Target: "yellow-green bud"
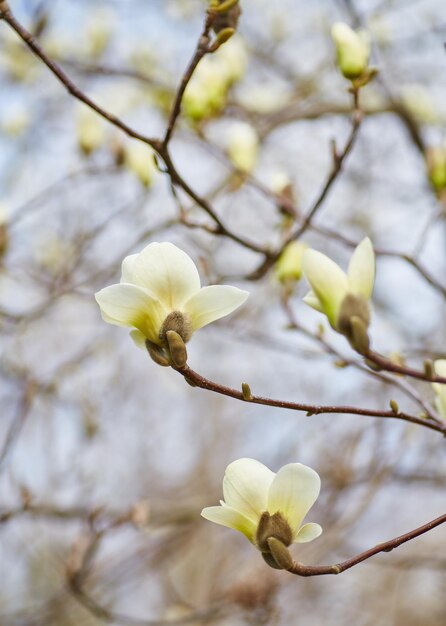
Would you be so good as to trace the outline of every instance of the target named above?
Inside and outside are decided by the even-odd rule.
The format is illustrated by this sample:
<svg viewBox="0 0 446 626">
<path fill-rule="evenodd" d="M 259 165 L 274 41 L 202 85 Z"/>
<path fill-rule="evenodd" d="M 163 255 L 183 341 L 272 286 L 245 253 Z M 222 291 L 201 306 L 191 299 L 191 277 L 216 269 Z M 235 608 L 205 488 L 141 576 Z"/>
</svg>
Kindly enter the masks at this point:
<svg viewBox="0 0 446 626">
<path fill-rule="evenodd" d="M 338 22 L 332 26 L 331 33 L 336 49 L 337 64 L 344 77 L 350 80 L 355 80 L 363 77 L 367 72 L 370 53 L 370 44 L 368 36 L 364 31 L 355 32 L 345 23 Z"/>
<path fill-rule="evenodd" d="M 286 246 L 275 265 L 275 276 L 281 283 L 294 282 L 299 281 L 302 276 L 302 259 L 304 251 L 308 248 L 307 244 L 296 241 L 293 241 Z"/>
<path fill-rule="evenodd" d="M 435 190 L 439 192 L 446 189 L 446 146 L 435 146 L 437 147 L 432 147 L 427 150 L 426 157 L 428 173 L 430 182 Z"/>
</svg>

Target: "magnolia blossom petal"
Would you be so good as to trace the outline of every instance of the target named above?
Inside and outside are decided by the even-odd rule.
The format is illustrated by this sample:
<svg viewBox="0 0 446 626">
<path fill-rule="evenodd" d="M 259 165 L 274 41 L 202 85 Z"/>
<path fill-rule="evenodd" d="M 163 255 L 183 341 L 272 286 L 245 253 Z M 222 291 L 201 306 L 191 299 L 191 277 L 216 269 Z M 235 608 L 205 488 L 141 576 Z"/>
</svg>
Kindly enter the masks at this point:
<svg viewBox="0 0 446 626">
<path fill-rule="evenodd" d="M 348 274 L 349 290 L 353 293 L 361 295 L 368 300 L 372 296 L 375 278 L 375 256 L 372 244 L 368 236 L 357 246 L 351 258 L 348 269 Z"/>
<path fill-rule="evenodd" d="M 231 313 L 247 300 L 249 293 L 245 291 L 232 286 L 215 285 L 202 288 L 199 292 L 192 296 L 184 305 L 183 310 L 190 315 L 192 323 L 192 327 L 194 331 L 206 325 Z"/>
<path fill-rule="evenodd" d="M 140 331 L 135 329 L 130 332 L 130 336 L 133 341 L 137 347 L 141 349 L 146 350 L 146 344 L 145 346 L 146 339 L 145 335 Z"/>
<path fill-rule="evenodd" d="M 313 291 L 317 297 L 324 312 L 327 316 L 332 326 L 336 325 L 337 318 L 341 304 L 348 291 L 348 280 L 346 274 L 339 268 L 340 267 L 325 255 L 315 250 L 311 249 L 304 252 L 303 259 L 303 271 Z"/>
<path fill-rule="evenodd" d="M 294 539 L 294 543 L 306 543 L 311 541 L 315 539 L 321 535 L 323 531 L 321 526 L 319 524 L 310 522 L 304 525 L 298 530 L 297 534 Z"/>
<path fill-rule="evenodd" d="M 283 466 L 277 473 L 271 485 L 268 497 L 268 511 L 271 515 L 279 511 L 285 516 L 294 534 L 300 527 L 303 520 L 319 495 L 320 489 L 320 477 L 314 470 L 300 463 L 294 463 Z"/>
<path fill-rule="evenodd" d="M 275 476 L 273 472 L 263 464 L 256 460 L 248 458 L 243 458 L 233 462 L 227 467 L 223 481 L 223 491 L 225 502 L 228 506 L 238 511 L 253 521 L 257 522 L 261 514 L 267 510 L 267 504 L 268 492 Z"/>
<path fill-rule="evenodd" d="M 324 312 L 320 302 L 318 298 L 315 293 L 311 290 L 307 294 L 303 299 L 304 304 L 305 303 L 312 308 L 322 313 Z"/>
<path fill-rule="evenodd" d="M 201 513 L 201 516 L 210 521 L 236 530 L 241 532 L 253 543 L 256 531 L 256 524 L 238 511 L 228 506 L 213 506 L 204 508 Z"/>
<path fill-rule="evenodd" d="M 146 337 L 155 343 L 159 342 L 159 330 L 166 316 L 165 308 L 145 290 L 132 284 L 122 283 L 104 288 L 95 294 L 95 298 L 101 310 L 104 321 L 115 325 L 136 328 Z"/>
<path fill-rule="evenodd" d="M 148 245 L 138 254 L 127 257 L 122 264 L 123 278 L 134 284 L 145 288 L 169 310 L 179 310 L 188 299 L 200 290 L 200 280 L 197 268 L 191 258 L 183 251 L 174 245 L 168 242 L 159 243 L 155 242 Z"/>
<path fill-rule="evenodd" d="M 124 258 L 121 267 L 121 276 L 120 283 L 128 283 L 138 285 L 144 287 L 144 285 L 137 282 L 137 278 L 135 269 L 135 265 L 139 254 L 138 253 L 130 255 Z"/>
</svg>

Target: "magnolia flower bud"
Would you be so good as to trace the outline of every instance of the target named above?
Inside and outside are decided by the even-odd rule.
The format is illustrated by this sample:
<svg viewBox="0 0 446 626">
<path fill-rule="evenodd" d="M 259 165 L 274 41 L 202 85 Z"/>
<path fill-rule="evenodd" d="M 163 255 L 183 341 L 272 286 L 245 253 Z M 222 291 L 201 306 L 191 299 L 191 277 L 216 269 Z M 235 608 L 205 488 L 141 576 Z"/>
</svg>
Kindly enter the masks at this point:
<svg viewBox="0 0 446 626">
<path fill-rule="evenodd" d="M 103 121 L 96 112 L 83 105 L 78 109 L 77 124 L 77 139 L 80 150 L 87 156 L 102 146 L 105 135 L 105 130 Z"/>
<path fill-rule="evenodd" d="M 332 327 L 337 331 L 345 335 L 353 347 L 361 353 L 368 352 L 368 341 L 367 330 L 370 320 L 369 303 L 373 290 L 375 275 L 375 257 L 372 245 L 369 239 L 365 238 L 356 248 L 350 261 L 347 274 L 329 258 L 319 252 L 309 249 L 304 252 L 302 261 L 303 271 L 312 289 L 304 299 L 305 303 L 326 315 Z"/>
<path fill-rule="evenodd" d="M 446 189 L 446 145 L 438 146 L 428 148 L 426 155 L 427 166 L 429 179 L 435 191 L 440 192 Z"/>
<path fill-rule="evenodd" d="M 137 141 L 128 141 L 124 148 L 124 164 L 129 170 L 135 174 L 145 188 L 150 187 L 157 172 L 157 169 L 155 163 L 153 150 L 147 145 Z"/>
<path fill-rule="evenodd" d="M 275 265 L 275 277 L 282 283 L 293 283 L 299 281 L 302 276 L 302 261 L 304 252 L 308 248 L 307 244 L 297 241 L 293 241 L 286 246 Z"/>
<path fill-rule="evenodd" d="M 259 149 L 259 140 L 256 130 L 250 125 L 243 122 L 239 122 L 232 127 L 228 134 L 229 139 L 228 148 L 228 156 L 235 167 L 242 172 L 249 173 L 253 171 L 257 161 Z"/>
<path fill-rule="evenodd" d="M 345 23 L 338 22 L 333 25 L 331 31 L 331 35 L 336 47 L 336 54 L 338 67 L 345 78 L 352 80 L 362 78 L 367 72 L 370 53 L 370 44 L 368 36 L 364 31 L 355 32 Z"/>
<path fill-rule="evenodd" d="M 435 400 L 435 407 L 439 415 L 446 421 L 446 384 L 437 383 L 433 383 L 432 386 L 436 395 Z M 442 377 L 446 377 L 446 359 L 438 359 L 434 363 L 435 374 Z"/>
</svg>

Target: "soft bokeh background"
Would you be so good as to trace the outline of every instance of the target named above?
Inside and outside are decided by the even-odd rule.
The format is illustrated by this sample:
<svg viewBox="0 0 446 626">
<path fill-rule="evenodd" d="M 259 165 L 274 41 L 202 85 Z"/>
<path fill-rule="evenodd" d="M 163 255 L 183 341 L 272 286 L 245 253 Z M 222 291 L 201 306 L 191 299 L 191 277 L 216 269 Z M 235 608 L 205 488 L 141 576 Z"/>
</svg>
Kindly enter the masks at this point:
<svg viewBox="0 0 446 626">
<path fill-rule="evenodd" d="M 308 625 L 443 626 L 446 622 L 445 529 L 441 527 L 392 553 L 378 556 L 337 577 L 303 579 L 269 569 L 243 536 L 200 519 L 201 507 L 218 503 L 225 465 L 242 455 L 257 458 L 274 469 L 297 460 L 317 469 L 322 479 L 322 493 L 310 516 L 325 528 L 321 539 L 294 550 L 296 558 L 311 564 L 336 562 L 445 513 L 445 445 L 440 434 L 401 422 L 345 415 L 312 416 L 242 403 L 189 387 L 175 371 L 159 367 L 133 345 L 126 330 L 104 324 L 92 294 L 119 279 L 121 258 L 152 241 L 172 241 L 188 252 L 199 267 L 204 283 L 225 282 L 250 290 L 250 299 L 237 313 L 195 334 L 189 348 L 189 364 L 202 375 L 237 388 L 246 380 L 261 395 L 320 404 L 347 404 L 386 408 L 391 397 L 415 415 L 434 399 L 430 385 L 361 371 L 359 359 L 316 313 L 301 303 L 308 286 L 299 282 L 289 303 L 301 330 L 291 330 L 282 302 L 283 290 L 271 272 L 258 282 L 244 278 L 260 264 L 260 256 L 227 239 L 206 233 L 207 216 L 182 193 L 173 196 L 168 177 L 153 167 L 149 150 L 133 154 L 133 142 L 83 109 L 28 52 L 6 24 L 0 24 L 0 199 L 4 245 L 0 278 L 1 342 L 0 496 L 0 623 L 4 626 L 181 623 L 191 614 L 194 623 Z M 426 171 L 424 151 L 445 141 L 445 24 L 441 0 L 313 2 L 244 0 L 238 35 L 218 52 L 232 75 L 217 105 L 201 118 L 186 109 L 172 142 L 172 154 L 179 171 L 193 188 L 207 197 L 230 228 L 262 245 L 278 245 L 286 228 L 277 197 L 289 181 L 300 216 L 312 206 L 331 168 L 331 139 L 343 146 L 350 131 L 351 99 L 346 81 L 336 71 L 329 29 L 336 19 L 367 28 L 373 37 L 373 61 L 381 73 L 362 93 L 361 106 L 367 115 L 346 166 L 303 240 L 346 265 L 354 245 L 369 234 L 379 255 L 371 333 L 377 350 L 387 354 L 398 353 L 420 368 L 425 358 L 445 357 L 445 203 L 431 188 Z M 85 91 L 144 134 L 160 137 L 175 89 L 197 42 L 206 4 L 197 0 L 27 0 L 10 0 L 12 10 Z M 236 173 L 228 156 L 242 121 L 255 129 L 259 139 L 258 158 L 248 177 Z M 82 583 L 91 605 L 65 582 L 89 551 L 88 569 Z M 208 89 L 223 65 L 196 70 Z M 85 126 L 93 147 L 85 147 Z"/>
</svg>

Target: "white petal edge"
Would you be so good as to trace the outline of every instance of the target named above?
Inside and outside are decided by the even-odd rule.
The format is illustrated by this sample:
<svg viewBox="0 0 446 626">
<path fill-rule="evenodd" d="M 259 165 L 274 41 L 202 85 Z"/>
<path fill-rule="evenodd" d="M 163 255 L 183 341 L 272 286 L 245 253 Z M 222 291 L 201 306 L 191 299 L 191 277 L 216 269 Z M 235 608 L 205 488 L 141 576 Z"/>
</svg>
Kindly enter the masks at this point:
<svg viewBox="0 0 446 626">
<path fill-rule="evenodd" d="M 130 332 L 130 336 L 135 345 L 139 348 L 143 350 L 146 350 L 146 346 L 145 344 L 146 338 L 144 334 L 140 331 L 135 329 Z"/>
<path fill-rule="evenodd" d="M 337 264 L 325 255 L 315 250 L 311 249 L 304 252 L 302 263 L 303 272 L 332 326 L 336 325 L 337 318 L 341 304 L 348 291 L 348 281 L 347 276 Z"/>
<path fill-rule="evenodd" d="M 299 463 L 293 463 L 283 466 L 277 473 L 271 485 L 268 497 L 268 511 L 271 515 L 278 511 L 282 512 L 289 524 L 292 530 L 294 535 L 300 527 L 303 520 L 319 495 L 320 489 L 320 477 L 314 470 L 309 467 Z"/>
<path fill-rule="evenodd" d="M 194 331 L 231 313 L 244 303 L 249 296 L 248 292 L 232 286 L 216 285 L 202 288 L 199 292 L 192 296 L 184 305 L 184 312 L 188 313 L 191 317 L 192 327 Z"/>
<path fill-rule="evenodd" d="M 348 275 L 349 289 L 352 293 L 363 296 L 369 301 L 373 291 L 375 279 L 375 256 L 372 244 L 369 238 L 365 237 L 356 248 L 351 258 L 348 269 Z"/>
<path fill-rule="evenodd" d="M 119 326 L 136 328 L 146 337 L 155 343 L 159 341 L 159 330 L 166 316 L 165 308 L 145 290 L 132 284 L 120 283 L 104 288 L 95 294 L 95 298 L 100 308 L 104 321 Z"/>
<path fill-rule="evenodd" d="M 322 527 L 319 524 L 310 522 L 310 523 L 305 524 L 298 530 L 297 534 L 294 539 L 293 543 L 307 543 L 315 539 L 321 535 L 323 531 Z"/>
<path fill-rule="evenodd" d="M 262 513 L 267 510 L 267 505 L 268 493 L 275 476 L 274 472 L 255 459 L 243 458 L 235 461 L 228 465 L 226 469 L 223 481 L 223 491 L 225 504 L 241 513 L 250 519 L 256 524 Z"/>
<path fill-rule="evenodd" d="M 201 513 L 202 517 L 210 521 L 241 532 L 253 543 L 256 531 L 256 525 L 242 514 L 238 511 L 227 506 L 213 506 L 204 508 Z"/>
<path fill-rule="evenodd" d="M 305 297 L 303 298 L 303 302 L 315 310 L 322 313 L 324 312 L 320 302 L 316 295 L 313 291 L 309 291 Z"/>
<path fill-rule="evenodd" d="M 169 242 L 154 242 L 145 247 L 139 254 L 128 257 L 123 261 L 123 274 L 132 280 L 131 282 L 145 288 L 169 310 L 179 310 L 189 298 L 199 291 L 201 286 L 198 271 L 192 259 L 182 250 Z"/>
<path fill-rule="evenodd" d="M 138 285 L 144 287 L 144 284 L 139 284 L 135 275 L 134 267 L 139 254 L 133 254 L 125 257 L 122 262 L 121 269 L 121 276 L 120 283 L 128 283 Z"/>
</svg>

